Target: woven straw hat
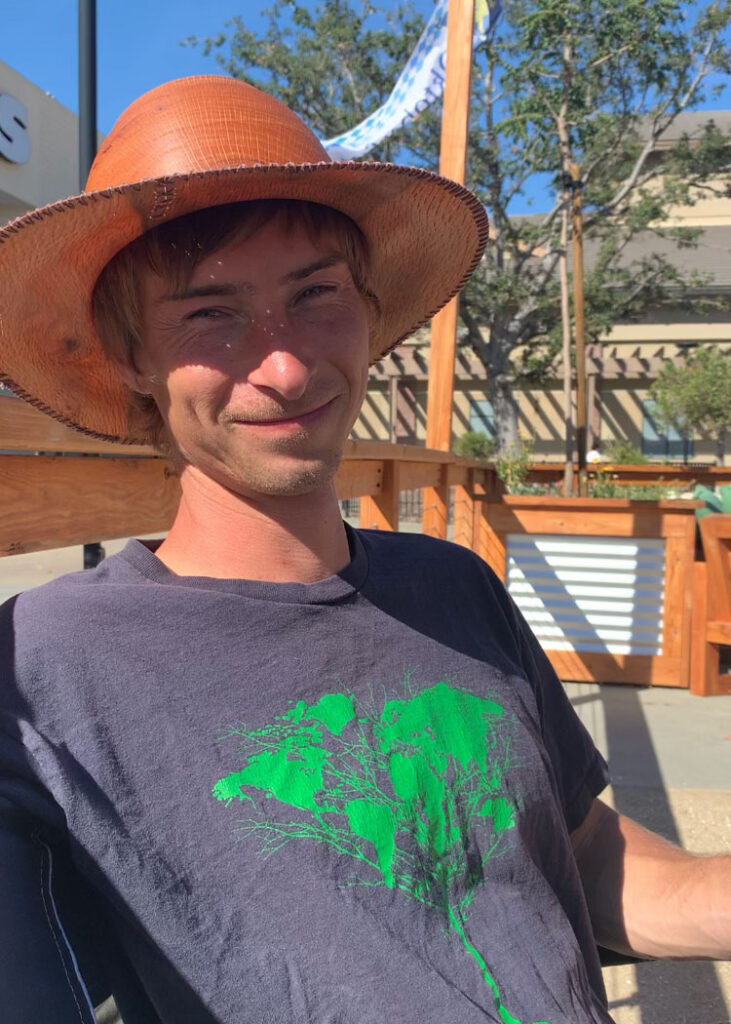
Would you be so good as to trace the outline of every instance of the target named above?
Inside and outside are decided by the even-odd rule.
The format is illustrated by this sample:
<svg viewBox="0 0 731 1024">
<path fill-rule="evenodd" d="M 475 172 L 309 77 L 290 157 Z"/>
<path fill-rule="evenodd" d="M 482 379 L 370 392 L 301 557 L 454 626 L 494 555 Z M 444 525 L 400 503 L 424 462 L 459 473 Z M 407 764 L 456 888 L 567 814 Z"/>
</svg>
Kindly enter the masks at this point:
<svg viewBox="0 0 731 1024">
<path fill-rule="evenodd" d="M 119 250 L 159 223 L 204 208 L 243 200 L 277 198 L 308 200 L 338 209 L 357 223 L 366 237 L 372 254 L 368 285 L 378 298 L 382 314 L 371 335 L 371 359 L 376 361 L 427 320 L 457 292 L 476 265 L 488 237 L 484 209 L 470 191 L 425 170 L 378 163 L 332 162 L 311 130 L 281 102 L 238 80 L 217 76 L 200 76 L 171 81 L 143 95 L 124 111 L 98 153 L 88 179 L 86 192 L 28 213 L 0 230 L 0 379 L 17 394 L 56 419 L 83 432 L 110 440 L 137 441 L 127 389 L 101 346 L 91 315 L 91 298 L 99 273 Z"/>
</svg>

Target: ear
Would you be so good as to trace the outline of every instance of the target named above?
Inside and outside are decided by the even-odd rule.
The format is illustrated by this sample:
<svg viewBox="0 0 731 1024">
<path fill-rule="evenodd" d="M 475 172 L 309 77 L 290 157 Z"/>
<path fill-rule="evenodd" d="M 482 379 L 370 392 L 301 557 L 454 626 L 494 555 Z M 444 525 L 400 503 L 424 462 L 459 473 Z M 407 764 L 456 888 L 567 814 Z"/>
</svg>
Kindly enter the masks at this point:
<svg viewBox="0 0 731 1024">
<path fill-rule="evenodd" d="M 149 377 L 145 375 L 135 367 L 126 362 L 112 358 L 113 365 L 127 387 L 132 391 L 141 395 L 150 395 L 152 382 Z"/>
</svg>

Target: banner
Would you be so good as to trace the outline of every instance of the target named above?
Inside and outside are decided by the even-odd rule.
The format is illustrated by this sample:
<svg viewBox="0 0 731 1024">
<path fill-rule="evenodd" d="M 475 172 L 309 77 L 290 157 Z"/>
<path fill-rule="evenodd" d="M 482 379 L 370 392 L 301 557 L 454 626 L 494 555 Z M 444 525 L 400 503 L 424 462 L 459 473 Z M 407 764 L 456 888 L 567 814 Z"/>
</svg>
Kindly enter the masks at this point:
<svg viewBox="0 0 731 1024">
<path fill-rule="evenodd" d="M 446 57 L 448 0 L 438 0 L 433 13 L 387 101 L 355 128 L 323 143 L 332 160 L 347 160 L 362 157 L 392 133 L 414 119 L 443 93 Z M 475 0 L 475 28 L 473 42 L 475 46 L 483 40 L 500 12 L 500 0 L 489 4 L 487 0 Z"/>
</svg>

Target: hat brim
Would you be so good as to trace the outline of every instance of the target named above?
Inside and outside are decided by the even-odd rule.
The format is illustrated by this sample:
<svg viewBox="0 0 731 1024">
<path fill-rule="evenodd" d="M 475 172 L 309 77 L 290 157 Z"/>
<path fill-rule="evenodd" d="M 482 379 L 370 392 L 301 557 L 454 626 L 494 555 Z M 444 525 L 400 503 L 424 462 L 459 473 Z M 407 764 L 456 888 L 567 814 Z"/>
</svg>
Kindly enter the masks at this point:
<svg viewBox="0 0 731 1024">
<path fill-rule="evenodd" d="M 207 207 L 248 200 L 282 198 L 312 201 L 340 210 L 357 223 L 367 238 L 370 254 L 369 286 L 379 300 L 381 315 L 371 331 L 370 354 L 373 363 L 433 316 L 462 286 L 476 266 L 488 238 L 485 210 L 473 194 L 454 182 L 422 169 L 381 163 L 327 162 L 313 164 L 259 165 L 175 175 L 83 194 L 32 211 L 0 229 L 0 379 L 21 397 L 64 424 L 99 438 L 132 443 L 146 440 L 136 435 L 128 390 L 102 347 L 91 316 L 91 297 L 101 270 L 121 249 L 161 222 Z"/>
</svg>

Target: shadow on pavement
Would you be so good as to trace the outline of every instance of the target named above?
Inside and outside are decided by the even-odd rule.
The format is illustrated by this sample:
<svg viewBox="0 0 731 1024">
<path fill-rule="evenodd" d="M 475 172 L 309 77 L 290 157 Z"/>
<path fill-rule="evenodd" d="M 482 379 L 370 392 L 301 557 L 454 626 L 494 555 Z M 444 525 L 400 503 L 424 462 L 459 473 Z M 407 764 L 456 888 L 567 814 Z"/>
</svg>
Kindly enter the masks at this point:
<svg viewBox="0 0 731 1024">
<path fill-rule="evenodd" d="M 613 788 L 616 810 L 630 817 L 675 843 L 680 843 L 681 839 L 638 692 L 634 687 L 622 687 L 621 701 L 611 699 L 611 688 L 600 687 L 596 698 L 603 706 L 610 771 L 615 782 Z M 701 961 L 656 961 L 637 965 L 633 968 L 609 968 L 615 971 L 635 970 L 636 984 L 626 997 L 610 996 L 610 1012 L 619 1019 L 645 1024 L 729 1024 L 729 1012 L 713 963 Z"/>
</svg>

